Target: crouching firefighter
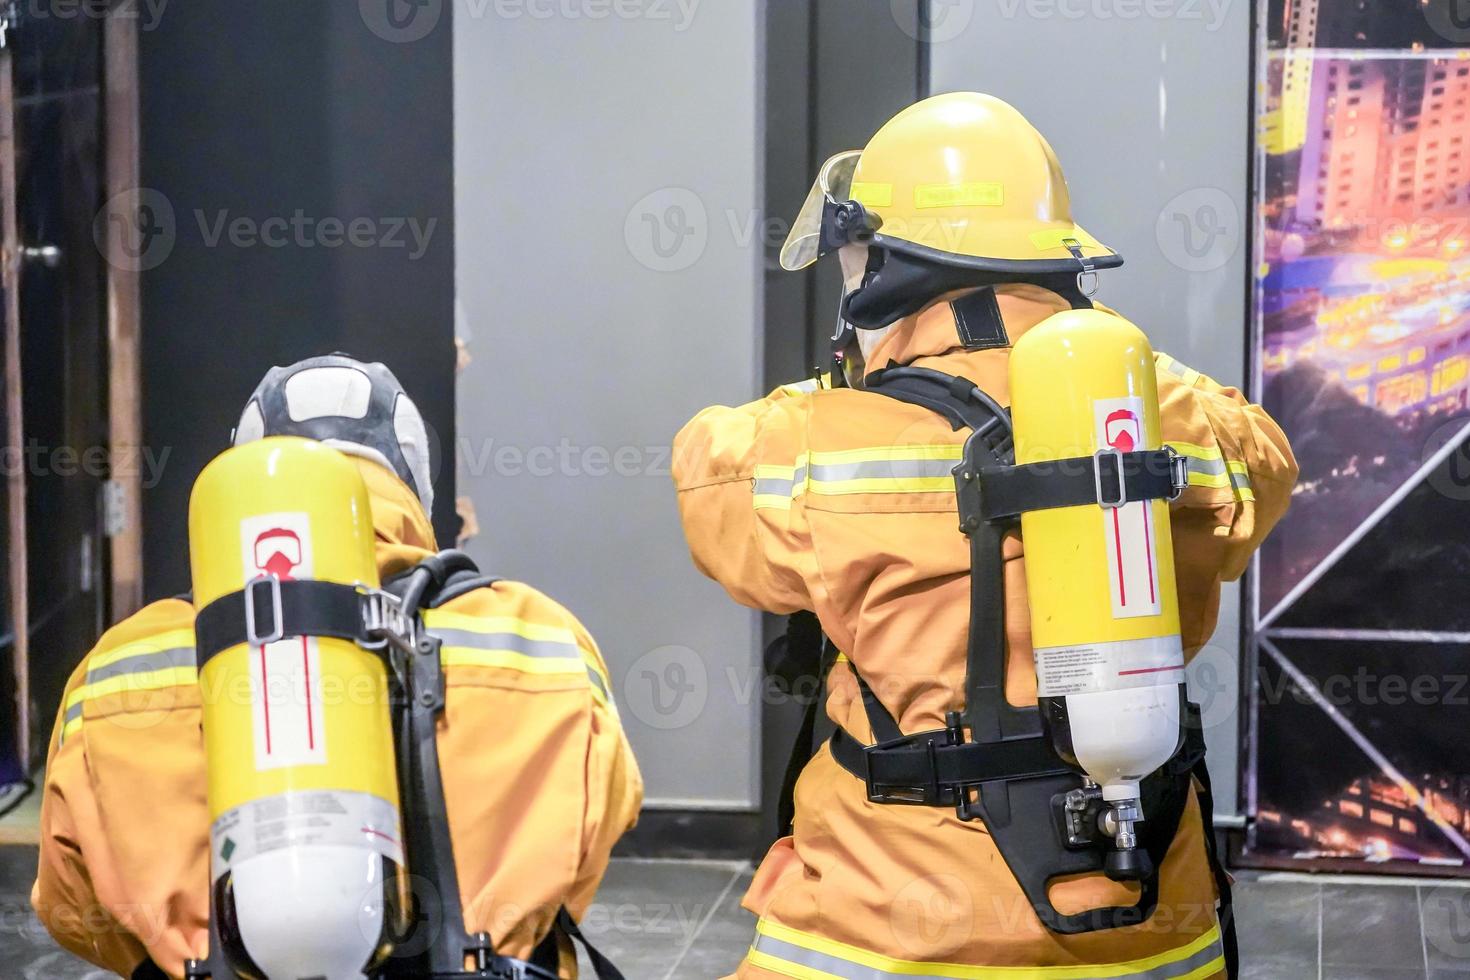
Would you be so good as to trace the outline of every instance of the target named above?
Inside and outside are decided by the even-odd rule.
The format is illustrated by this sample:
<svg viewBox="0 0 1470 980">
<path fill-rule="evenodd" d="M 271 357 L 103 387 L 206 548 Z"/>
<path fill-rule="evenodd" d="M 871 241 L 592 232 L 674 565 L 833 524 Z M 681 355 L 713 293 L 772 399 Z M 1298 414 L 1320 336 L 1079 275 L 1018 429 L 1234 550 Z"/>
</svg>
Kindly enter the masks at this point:
<svg viewBox="0 0 1470 980">
<path fill-rule="evenodd" d="M 1014 108 L 993 97 L 964 92 L 927 99 L 899 113 L 864 148 L 826 162 L 781 255 L 790 270 L 836 251 L 845 275 L 837 382 L 788 385 L 749 406 L 705 409 L 676 438 L 675 483 L 694 562 L 742 603 L 780 614 L 812 611 L 830 642 L 819 645 L 833 735 L 799 772 L 791 831 L 769 850 L 744 900 L 760 922 L 738 977 L 882 978 L 913 976 L 1067 978 L 1220 978 L 1235 974 L 1229 882 L 1215 855 L 1199 713 L 1185 698 L 1183 666 L 1214 630 L 1221 581 L 1235 578 L 1285 509 L 1297 470 L 1284 436 L 1268 416 L 1241 395 L 1153 351 L 1138 328 L 1090 299 L 1099 273 L 1122 259 L 1073 222 L 1061 169 L 1047 142 Z"/>
<path fill-rule="evenodd" d="M 426 431 L 416 409 L 386 367 L 332 354 L 268 372 L 245 409 L 231 447 L 200 473 L 189 506 L 192 595 L 154 603 L 108 631 L 69 682 L 48 761 L 40 866 L 32 904 L 62 946 L 124 977 L 202 980 L 452 980 L 575 977 L 578 924 L 606 868 L 613 842 L 632 824 L 642 797 L 640 778 L 612 702 L 605 664 L 585 629 L 559 605 L 527 586 L 486 576 L 460 551 L 434 551 Z M 621 978 L 615 967 L 590 946 L 586 950 L 599 978 Z"/>
</svg>

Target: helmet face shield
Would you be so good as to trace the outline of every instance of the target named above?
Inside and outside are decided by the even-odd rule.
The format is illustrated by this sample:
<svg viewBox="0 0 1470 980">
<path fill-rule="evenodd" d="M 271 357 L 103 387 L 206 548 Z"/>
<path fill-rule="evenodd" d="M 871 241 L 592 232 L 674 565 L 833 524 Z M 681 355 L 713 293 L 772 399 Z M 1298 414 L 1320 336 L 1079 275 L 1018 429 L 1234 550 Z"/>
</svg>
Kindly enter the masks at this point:
<svg viewBox="0 0 1470 980">
<path fill-rule="evenodd" d="M 805 268 L 844 242 L 827 240 L 834 210 L 838 205 L 850 202 L 853 176 L 862 150 L 849 150 L 834 155 L 824 163 L 795 220 L 780 253 L 780 262 L 783 269 L 793 272 Z"/>
</svg>

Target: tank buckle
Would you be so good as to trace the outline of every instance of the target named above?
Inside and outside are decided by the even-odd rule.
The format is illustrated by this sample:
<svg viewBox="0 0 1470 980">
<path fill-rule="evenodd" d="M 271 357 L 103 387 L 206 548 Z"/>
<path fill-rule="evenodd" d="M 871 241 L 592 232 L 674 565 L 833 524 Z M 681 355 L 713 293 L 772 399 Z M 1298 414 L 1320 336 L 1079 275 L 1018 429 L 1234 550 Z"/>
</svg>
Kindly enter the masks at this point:
<svg viewBox="0 0 1470 980">
<path fill-rule="evenodd" d="M 281 640 L 284 636 L 284 621 L 280 580 L 273 575 L 261 575 L 246 582 L 243 592 L 247 643 L 251 646 L 263 646 Z M 261 633 L 258 627 L 257 592 L 263 586 L 267 590 L 266 595 L 270 602 L 269 613 L 271 628 L 268 633 Z"/>
<path fill-rule="evenodd" d="M 1101 789 L 1092 783 L 1053 797 L 1053 805 L 1060 819 L 1059 828 L 1069 849 L 1085 849 L 1095 847 L 1101 842 L 1104 833 L 1102 821 L 1110 806 L 1102 799 Z"/>
<path fill-rule="evenodd" d="M 1171 446 L 1165 445 L 1168 461 L 1171 489 L 1171 493 L 1167 499 L 1171 502 L 1178 499 L 1189 484 L 1189 473 L 1188 458 L 1181 454 Z"/>
<path fill-rule="evenodd" d="M 358 643 L 366 650 L 380 650 L 390 644 L 401 651 L 413 653 L 416 641 L 416 617 L 406 614 L 400 598 L 381 589 L 360 589 L 363 632 L 365 638 Z"/>
<path fill-rule="evenodd" d="M 1115 509 L 1123 506 L 1128 502 L 1125 479 L 1123 453 L 1120 449 L 1113 447 L 1098 449 L 1094 456 L 1094 481 L 1097 505 L 1105 509 Z M 1109 464 L 1112 468 L 1105 483 L 1103 462 L 1105 458 L 1113 461 Z"/>
</svg>

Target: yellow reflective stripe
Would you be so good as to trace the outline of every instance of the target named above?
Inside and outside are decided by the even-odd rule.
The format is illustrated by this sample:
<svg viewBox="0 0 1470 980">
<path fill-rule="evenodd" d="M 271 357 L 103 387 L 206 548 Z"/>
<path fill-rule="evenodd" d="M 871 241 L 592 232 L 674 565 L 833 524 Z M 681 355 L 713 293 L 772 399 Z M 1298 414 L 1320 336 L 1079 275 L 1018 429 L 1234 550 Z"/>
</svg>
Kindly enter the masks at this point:
<svg viewBox="0 0 1470 980">
<path fill-rule="evenodd" d="M 63 708 L 63 723 L 58 739 L 58 747 L 65 744 L 66 740 L 82 727 L 83 721 L 83 708 L 81 704 Z"/>
<path fill-rule="evenodd" d="M 1003 184 L 996 182 L 968 182 L 952 184 L 921 184 L 914 188 L 914 206 L 918 209 L 940 208 L 944 207 L 1003 206 L 1005 197 Z"/>
<path fill-rule="evenodd" d="M 827 465 L 858 462 L 924 460 L 960 460 L 963 455 L 963 444 L 912 444 L 911 445 L 880 447 L 867 447 L 848 450 L 813 452 L 802 455 L 815 465 Z"/>
<path fill-rule="evenodd" d="M 566 627 L 527 621 L 516 617 L 490 617 L 470 615 L 442 609 L 424 611 L 424 623 L 431 629 L 439 628 L 454 629 L 472 633 L 489 634 L 511 633 L 528 639 L 577 644 L 576 633 Z"/>
<path fill-rule="evenodd" d="M 800 980 L 884 980 L 908 977 L 944 978 L 948 980 L 1199 980 L 1223 969 L 1224 959 L 1220 930 L 1217 925 L 1181 947 L 1147 957 L 1115 963 L 1057 967 L 983 966 L 904 960 L 871 952 L 848 944 L 812 935 L 763 919 L 757 923 L 757 938 L 746 957 L 752 964 Z"/>
<path fill-rule="evenodd" d="M 808 485 L 811 492 L 821 495 L 835 495 L 877 493 L 918 493 L 953 492 L 955 488 L 953 476 L 936 476 L 932 477 L 876 477 L 831 481 L 811 480 Z"/>
<path fill-rule="evenodd" d="M 1255 499 L 1252 491 L 1248 465 L 1242 461 L 1225 459 L 1220 449 L 1182 442 L 1170 441 L 1169 445 L 1189 461 L 1189 485 L 1217 489 L 1231 489 L 1237 498 L 1244 501 L 1251 501 Z"/>
<path fill-rule="evenodd" d="M 1199 372 L 1191 368 L 1174 358 L 1161 352 L 1156 352 L 1156 364 L 1166 372 L 1180 379 L 1183 383 L 1192 386 L 1198 381 L 1201 376 Z"/>
<path fill-rule="evenodd" d="M 87 661 L 88 671 L 94 671 L 128 658 L 167 651 L 171 649 L 194 646 L 195 638 L 192 628 L 182 628 L 164 632 L 147 638 L 127 643 L 120 646 L 93 654 Z"/>
<path fill-rule="evenodd" d="M 506 668 L 527 674 L 584 676 L 586 669 L 585 663 L 581 657 L 548 658 L 533 656 L 506 649 L 480 649 L 456 646 L 443 646 L 441 650 L 441 661 L 446 666 L 478 666 Z"/>
<path fill-rule="evenodd" d="M 85 684 L 72 692 L 65 703 L 68 709 L 83 702 L 115 694 L 162 689 L 167 687 L 197 685 L 198 673 L 195 667 L 187 666 L 135 673 L 120 674 L 92 684 Z"/>
<path fill-rule="evenodd" d="M 820 384 L 817 379 L 813 378 L 798 382 L 786 384 L 780 386 L 781 390 L 792 395 L 798 395 L 811 394 L 819 390 Z"/>
<path fill-rule="evenodd" d="M 597 701 L 615 710 L 611 697 L 611 682 L 605 670 L 594 655 L 581 646 L 574 631 L 565 627 L 530 622 L 516 617 L 490 617 L 469 615 L 446 610 L 428 610 L 423 614 L 426 627 L 442 639 L 441 662 L 446 666 L 476 666 L 504 668 L 537 675 L 578 675 L 586 678 Z"/>
<path fill-rule="evenodd" d="M 904 493 L 953 493 L 954 485 L 950 469 L 963 456 L 963 446 L 955 444 L 864 447 L 848 450 L 801 453 L 791 465 L 761 464 L 753 468 L 752 490 L 754 509 L 789 509 L 792 501 L 806 492 L 821 495 Z"/>
<path fill-rule="evenodd" d="M 1233 490 L 1239 499 L 1252 501 L 1255 499 L 1251 485 L 1248 466 L 1243 462 L 1237 461 L 1227 461 L 1228 476 Z"/>
<path fill-rule="evenodd" d="M 893 186 L 889 183 L 865 182 L 853 181 L 849 191 L 851 199 L 868 206 L 875 207 L 892 207 Z"/>
</svg>

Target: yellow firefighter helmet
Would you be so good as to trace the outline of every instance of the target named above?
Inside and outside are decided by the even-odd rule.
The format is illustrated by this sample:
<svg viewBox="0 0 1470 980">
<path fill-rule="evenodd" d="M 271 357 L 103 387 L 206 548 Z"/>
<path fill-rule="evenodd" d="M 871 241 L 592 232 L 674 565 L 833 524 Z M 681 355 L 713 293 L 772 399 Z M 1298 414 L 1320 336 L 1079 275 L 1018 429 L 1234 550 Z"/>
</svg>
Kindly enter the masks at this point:
<svg viewBox="0 0 1470 980">
<path fill-rule="evenodd" d="M 906 108 L 884 125 L 863 149 L 836 154 L 824 164 L 783 247 L 780 261 L 787 270 L 801 269 L 843 244 L 862 243 L 945 266 L 1021 276 L 1089 271 L 1121 265 L 1121 257 L 1074 222 L 1066 183 L 1056 156 L 1043 136 L 1013 107 L 996 96 L 961 91 L 932 97 Z"/>
</svg>

